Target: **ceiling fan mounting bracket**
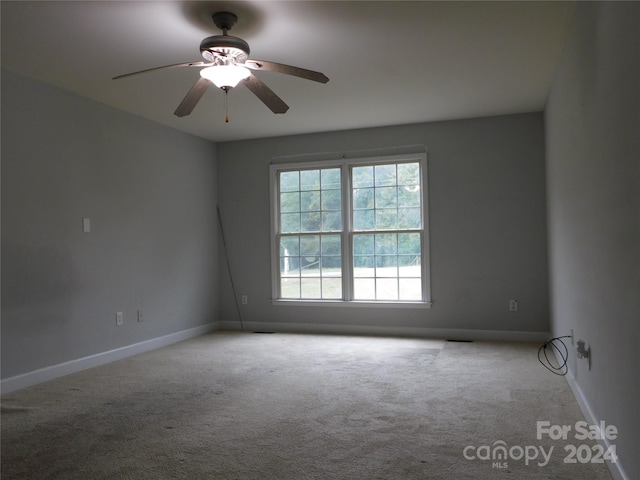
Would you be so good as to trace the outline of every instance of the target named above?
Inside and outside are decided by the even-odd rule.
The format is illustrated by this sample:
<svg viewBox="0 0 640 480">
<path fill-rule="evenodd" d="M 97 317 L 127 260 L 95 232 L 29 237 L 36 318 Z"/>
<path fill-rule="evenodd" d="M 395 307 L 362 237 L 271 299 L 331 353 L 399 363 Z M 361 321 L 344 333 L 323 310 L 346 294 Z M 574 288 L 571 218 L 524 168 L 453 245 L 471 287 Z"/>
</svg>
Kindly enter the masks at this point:
<svg viewBox="0 0 640 480">
<path fill-rule="evenodd" d="M 213 22 L 216 26 L 223 31 L 226 36 L 226 30 L 229 30 L 237 23 L 238 17 L 234 14 L 230 12 L 217 12 L 212 15 Z"/>
</svg>

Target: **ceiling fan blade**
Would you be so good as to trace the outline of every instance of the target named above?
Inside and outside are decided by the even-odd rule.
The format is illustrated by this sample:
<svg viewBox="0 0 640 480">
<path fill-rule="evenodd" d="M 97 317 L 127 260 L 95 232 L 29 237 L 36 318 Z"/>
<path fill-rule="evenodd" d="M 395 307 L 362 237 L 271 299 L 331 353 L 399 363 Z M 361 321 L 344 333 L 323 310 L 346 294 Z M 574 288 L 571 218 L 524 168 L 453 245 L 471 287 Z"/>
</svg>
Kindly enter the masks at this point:
<svg viewBox="0 0 640 480">
<path fill-rule="evenodd" d="M 179 67 L 205 67 L 213 65 L 212 63 L 202 62 L 187 62 L 185 63 L 181 63 L 162 66 L 143 70 L 125 74 L 119 75 L 113 78 L 113 80 L 119 79 L 149 72 L 156 70 L 168 68 Z"/>
<path fill-rule="evenodd" d="M 174 113 L 176 116 L 181 117 L 189 115 L 193 110 L 198 102 L 202 97 L 208 87 L 210 82 L 201 76 L 186 95 Z"/>
<path fill-rule="evenodd" d="M 277 114 L 286 112 L 289 108 L 289 106 L 258 78 L 251 73 L 243 82 L 251 92 L 255 94 L 272 112 Z"/>
<path fill-rule="evenodd" d="M 325 75 L 319 72 L 273 62 L 258 60 L 246 60 L 244 65 L 249 68 L 256 70 L 262 70 L 273 71 L 298 77 L 322 83 L 326 83 L 330 80 Z"/>
</svg>

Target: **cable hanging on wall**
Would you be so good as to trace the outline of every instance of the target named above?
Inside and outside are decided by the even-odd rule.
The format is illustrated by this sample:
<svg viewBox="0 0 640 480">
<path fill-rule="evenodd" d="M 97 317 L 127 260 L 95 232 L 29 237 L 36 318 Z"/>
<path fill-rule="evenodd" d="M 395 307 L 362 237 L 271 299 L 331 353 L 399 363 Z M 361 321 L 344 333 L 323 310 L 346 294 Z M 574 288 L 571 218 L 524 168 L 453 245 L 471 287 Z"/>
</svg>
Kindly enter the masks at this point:
<svg viewBox="0 0 640 480">
<path fill-rule="evenodd" d="M 568 368 L 567 364 L 569 351 L 566 345 L 562 340 L 564 338 L 571 338 L 571 335 L 565 336 L 555 337 L 548 340 L 538 349 L 538 360 L 543 366 L 556 375 L 563 376 L 568 373 Z M 550 360 L 548 353 L 549 349 L 556 358 L 555 361 Z M 556 357 L 560 357 L 561 361 Z"/>
<path fill-rule="evenodd" d="M 233 295 L 236 308 L 238 316 L 240 322 L 241 330 L 244 330 L 243 322 L 240 308 L 238 303 L 238 299 L 234 283 L 230 264 L 229 260 L 227 247 L 224 233 L 223 224 L 220 212 L 219 206 L 217 206 L 217 214 L 223 246 L 224 254 L 229 276 Z"/>
</svg>

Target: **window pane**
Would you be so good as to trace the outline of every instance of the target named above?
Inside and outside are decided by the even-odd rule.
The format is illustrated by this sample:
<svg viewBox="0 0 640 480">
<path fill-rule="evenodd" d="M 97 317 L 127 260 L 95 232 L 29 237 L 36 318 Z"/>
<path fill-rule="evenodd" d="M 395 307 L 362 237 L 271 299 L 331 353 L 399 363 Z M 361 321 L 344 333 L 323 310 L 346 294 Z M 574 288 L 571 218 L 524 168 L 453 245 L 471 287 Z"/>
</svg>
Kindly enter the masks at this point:
<svg viewBox="0 0 640 480">
<path fill-rule="evenodd" d="M 281 278 L 281 297 L 291 299 L 300 299 L 300 278 Z"/>
<path fill-rule="evenodd" d="M 365 166 L 363 167 L 354 167 L 352 170 L 352 184 L 354 188 L 372 187 L 374 183 L 373 182 L 373 166 Z"/>
<path fill-rule="evenodd" d="M 355 188 L 353 191 L 353 208 L 357 210 L 358 209 L 370 209 L 374 207 L 374 188 Z"/>
<path fill-rule="evenodd" d="M 302 170 L 300 173 L 300 191 L 320 190 L 320 170 Z"/>
<path fill-rule="evenodd" d="M 420 208 L 405 208 L 398 211 L 398 228 L 403 229 L 419 229 L 421 226 L 421 212 Z"/>
<path fill-rule="evenodd" d="M 403 254 L 408 254 L 421 255 L 421 238 L 419 233 L 402 233 L 398 235 L 398 253 Z"/>
<path fill-rule="evenodd" d="M 357 210 L 353 212 L 353 221 L 355 230 L 370 230 L 374 229 L 375 221 L 374 210 Z"/>
<path fill-rule="evenodd" d="M 321 206 L 322 210 L 341 210 L 341 190 L 322 190 L 321 194 L 322 198 Z"/>
<path fill-rule="evenodd" d="M 298 192 L 289 192 L 287 193 L 282 193 L 280 197 L 280 212 L 300 212 L 300 197 Z"/>
<path fill-rule="evenodd" d="M 304 278 L 318 278 L 321 276 L 320 263 L 320 257 L 307 257 L 300 257 L 300 276 Z"/>
<path fill-rule="evenodd" d="M 300 214 L 300 231 L 305 232 L 319 232 L 321 229 L 321 217 L 320 212 L 309 212 Z"/>
<path fill-rule="evenodd" d="M 304 276 L 301 280 L 301 298 L 310 299 L 316 299 L 321 298 L 321 282 L 320 278 L 304 278 Z"/>
<path fill-rule="evenodd" d="M 282 192 L 299 191 L 299 171 L 293 172 L 281 172 L 280 177 L 280 191 Z"/>
<path fill-rule="evenodd" d="M 339 299 L 343 297 L 342 290 L 342 278 L 322 278 L 322 298 L 331 299 Z"/>
<path fill-rule="evenodd" d="M 367 234 L 363 235 L 362 234 L 358 235 L 354 235 L 353 240 L 354 255 L 370 255 L 374 253 L 374 235 Z"/>
<path fill-rule="evenodd" d="M 336 189 L 339 190 L 341 189 L 341 170 L 338 168 L 334 168 L 330 169 L 323 169 L 321 172 L 321 184 L 322 190 Z"/>
<path fill-rule="evenodd" d="M 280 242 L 280 251 L 282 256 L 299 256 L 299 237 L 295 236 L 293 237 L 281 237 Z"/>
<path fill-rule="evenodd" d="M 402 163 L 397 165 L 398 185 L 420 185 L 420 172 L 419 163 Z"/>
<path fill-rule="evenodd" d="M 281 233 L 296 233 L 300 232 L 300 213 L 287 213 L 281 215 Z"/>
<path fill-rule="evenodd" d="M 320 235 L 305 235 L 300 237 L 300 251 L 302 256 L 320 256 Z"/>
<path fill-rule="evenodd" d="M 399 300 L 422 300 L 422 283 L 420 278 L 399 278 Z"/>
<path fill-rule="evenodd" d="M 334 231 L 338 231 L 342 230 L 342 220 L 340 211 L 333 212 L 322 212 L 322 232 Z"/>
<path fill-rule="evenodd" d="M 300 193 L 300 211 L 304 212 L 307 211 L 320 211 L 320 191 L 306 191 Z"/>
<path fill-rule="evenodd" d="M 321 253 L 323 256 L 330 255 L 341 255 L 341 237 L 338 235 L 323 235 L 321 238 Z"/>
<path fill-rule="evenodd" d="M 398 228 L 398 211 L 395 209 L 385 209 L 381 210 L 375 210 L 375 225 L 376 229 L 381 230 L 389 230 Z"/>
<path fill-rule="evenodd" d="M 375 177 L 375 186 L 394 186 L 397 184 L 396 177 L 396 167 L 395 163 L 390 165 L 376 165 L 374 173 Z"/>
<path fill-rule="evenodd" d="M 375 252 L 377 255 L 390 254 L 397 254 L 397 234 L 375 234 Z"/>
<path fill-rule="evenodd" d="M 395 278 L 378 278 L 376 282 L 376 299 L 381 300 L 398 300 L 398 280 Z"/>
<path fill-rule="evenodd" d="M 372 300 L 376 299 L 375 290 L 375 279 L 361 278 L 354 278 L 354 298 L 358 300 Z"/>
<path fill-rule="evenodd" d="M 292 278 L 293 277 L 299 277 L 300 273 L 299 267 L 300 265 L 300 257 L 294 256 L 296 257 L 281 257 L 280 264 L 280 273 L 282 277 Z"/>
</svg>

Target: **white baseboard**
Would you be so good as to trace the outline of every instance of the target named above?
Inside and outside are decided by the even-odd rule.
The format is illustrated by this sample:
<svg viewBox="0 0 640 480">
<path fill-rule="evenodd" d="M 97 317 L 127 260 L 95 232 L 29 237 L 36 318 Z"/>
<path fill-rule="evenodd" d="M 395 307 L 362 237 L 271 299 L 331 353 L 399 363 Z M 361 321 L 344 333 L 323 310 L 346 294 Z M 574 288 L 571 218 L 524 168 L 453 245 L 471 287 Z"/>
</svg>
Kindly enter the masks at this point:
<svg viewBox="0 0 640 480">
<path fill-rule="evenodd" d="M 250 331 L 289 333 L 304 333 L 358 335 L 376 335 L 433 338 L 457 340 L 536 342 L 543 342 L 549 338 L 549 332 L 534 332 L 512 331 L 453 329 L 418 327 L 386 326 L 359 326 L 353 325 L 319 324 L 272 322 L 245 322 L 242 330 L 239 322 L 219 322 L 219 329 L 237 331 L 241 330 Z"/>
<path fill-rule="evenodd" d="M 18 390 L 67 375 L 129 357 L 138 354 L 166 346 L 220 329 L 218 323 L 214 322 L 159 337 L 112 350 L 54 365 L 4 379 L 0 383 L 0 390 L 3 394 Z"/>
<path fill-rule="evenodd" d="M 594 412 L 589 403 L 582 390 L 571 373 L 572 372 L 568 372 L 565 377 L 569 385 L 586 420 L 589 425 L 599 425 L 601 420 Z M 610 472 L 615 480 L 630 480 L 619 461 L 614 463 L 610 462 L 606 462 Z M 606 439 L 598 439 L 598 443 L 607 450 L 611 445 L 610 441 Z"/>
<path fill-rule="evenodd" d="M 271 322 L 245 322 L 244 331 L 263 331 L 287 333 L 302 333 L 360 335 L 377 335 L 432 338 L 459 340 L 514 341 L 545 341 L 549 335 L 545 332 L 530 332 L 431 328 L 386 326 L 365 326 Z M 169 345 L 221 329 L 237 331 L 241 330 L 239 322 L 214 322 L 112 350 L 54 365 L 4 379 L 0 381 L 0 392 L 8 393 L 74 373 Z"/>
</svg>

